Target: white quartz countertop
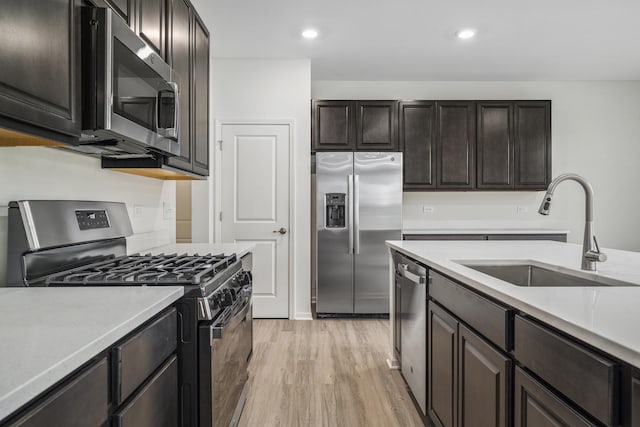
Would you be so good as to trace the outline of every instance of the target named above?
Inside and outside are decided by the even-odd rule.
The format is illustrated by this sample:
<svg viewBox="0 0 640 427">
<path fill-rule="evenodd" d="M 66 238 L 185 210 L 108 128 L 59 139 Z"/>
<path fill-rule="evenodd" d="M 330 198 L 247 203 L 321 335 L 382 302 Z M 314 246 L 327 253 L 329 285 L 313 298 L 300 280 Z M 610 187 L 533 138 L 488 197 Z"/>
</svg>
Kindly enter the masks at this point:
<svg viewBox="0 0 640 427">
<path fill-rule="evenodd" d="M 156 287 L 19 288 L 0 288 L 0 421 L 55 384 L 181 297 L 184 289 L 178 286 Z"/>
<path fill-rule="evenodd" d="M 405 234 L 431 235 L 452 234 L 464 235 L 487 234 L 500 234 L 504 235 L 519 234 L 526 234 L 530 235 L 539 234 L 569 234 L 570 230 L 558 229 L 532 228 L 410 228 L 406 229 L 403 229 L 402 233 Z"/>
<path fill-rule="evenodd" d="M 255 249 L 255 244 L 249 243 L 231 243 L 211 244 L 201 243 L 185 244 L 177 243 L 156 247 L 139 252 L 145 254 L 149 253 L 154 254 L 159 254 L 163 253 L 168 254 L 174 253 L 181 254 L 198 254 L 202 255 L 211 253 L 214 254 L 224 254 L 226 255 L 234 253 L 236 254 L 238 259 Z"/>
<path fill-rule="evenodd" d="M 608 256 L 608 261 L 598 264 L 599 271 L 597 275 L 632 283 L 639 286 L 613 287 L 519 287 L 463 266 L 459 262 L 490 260 L 529 261 L 545 263 L 586 274 L 591 273 L 580 271 L 582 245 L 546 241 L 387 241 L 388 246 L 401 252 L 452 278 L 561 330 L 640 369 L 640 334 L 638 328 L 640 319 L 640 253 L 608 249 L 602 249 Z"/>
</svg>

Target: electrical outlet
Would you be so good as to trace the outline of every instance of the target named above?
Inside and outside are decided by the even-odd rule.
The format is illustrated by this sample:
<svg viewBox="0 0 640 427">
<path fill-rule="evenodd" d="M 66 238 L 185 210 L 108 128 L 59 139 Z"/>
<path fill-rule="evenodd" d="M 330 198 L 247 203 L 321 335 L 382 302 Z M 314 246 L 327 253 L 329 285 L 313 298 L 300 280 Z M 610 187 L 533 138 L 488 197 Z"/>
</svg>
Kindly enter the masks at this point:
<svg viewBox="0 0 640 427">
<path fill-rule="evenodd" d="M 174 209 L 172 204 L 167 202 L 163 202 L 163 219 L 168 220 L 173 219 L 174 215 Z"/>
<path fill-rule="evenodd" d="M 134 205 L 134 218 L 138 218 L 142 217 L 143 213 L 143 207 L 139 205 Z"/>
<path fill-rule="evenodd" d="M 517 214 L 524 214 L 528 213 L 528 207 L 526 206 L 517 206 Z"/>
<path fill-rule="evenodd" d="M 425 214 L 433 214 L 434 212 L 434 207 L 432 206 L 423 206 L 422 208 L 422 212 Z"/>
</svg>

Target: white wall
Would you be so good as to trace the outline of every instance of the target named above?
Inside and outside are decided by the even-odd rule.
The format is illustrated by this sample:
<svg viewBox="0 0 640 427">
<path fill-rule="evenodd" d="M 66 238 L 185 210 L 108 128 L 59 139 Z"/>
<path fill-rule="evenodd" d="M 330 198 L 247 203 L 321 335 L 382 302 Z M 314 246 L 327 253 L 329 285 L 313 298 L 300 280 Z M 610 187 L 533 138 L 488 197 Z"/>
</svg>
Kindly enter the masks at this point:
<svg viewBox="0 0 640 427">
<path fill-rule="evenodd" d="M 0 282 L 4 282 L 6 275 L 7 221 L 7 206 L 11 200 L 38 199 L 65 199 L 119 201 L 126 203 L 132 223 L 134 234 L 128 241 L 128 251 L 134 252 L 175 241 L 175 182 L 152 179 L 101 169 L 99 160 L 89 157 L 56 149 L 41 147 L 13 147 L 0 149 Z M 167 212 L 163 212 L 163 204 L 168 208 Z"/>
<path fill-rule="evenodd" d="M 292 149 L 295 165 L 291 174 L 295 195 L 292 200 L 294 211 L 291 233 L 292 243 L 290 252 L 293 256 L 293 276 L 290 283 L 294 286 L 293 312 L 290 317 L 298 319 L 311 319 L 310 296 L 310 109 L 311 82 L 310 77 L 310 61 L 304 59 L 286 60 L 222 59 L 213 60 L 212 74 L 213 90 L 213 114 L 216 119 L 250 119 L 293 119 L 295 128 Z"/>
<path fill-rule="evenodd" d="M 640 223 L 638 219 L 640 208 L 640 166 L 640 81 L 620 82 L 377 82 L 355 81 L 312 81 L 312 99 L 552 99 L 552 112 L 553 176 L 566 172 L 574 172 L 585 176 L 594 186 L 596 231 L 601 246 L 640 251 Z M 570 241 L 581 242 L 584 222 L 584 210 L 582 190 L 574 183 L 564 183 L 557 189 L 551 215 L 545 218 L 536 213 L 542 194 L 529 192 L 507 193 L 492 192 L 482 193 L 404 193 L 404 219 L 407 225 L 433 227 L 506 225 L 510 227 L 557 227 L 570 229 Z M 423 206 L 434 207 L 434 214 L 423 214 Z M 529 212 L 522 214 L 517 213 L 519 207 L 525 207 Z"/>
</svg>

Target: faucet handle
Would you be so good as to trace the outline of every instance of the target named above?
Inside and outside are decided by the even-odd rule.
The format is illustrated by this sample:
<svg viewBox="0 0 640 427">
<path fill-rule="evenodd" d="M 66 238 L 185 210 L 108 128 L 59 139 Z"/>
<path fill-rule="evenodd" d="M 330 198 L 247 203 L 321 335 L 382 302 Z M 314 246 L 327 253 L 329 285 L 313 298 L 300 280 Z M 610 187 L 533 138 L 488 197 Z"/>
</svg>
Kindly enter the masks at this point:
<svg viewBox="0 0 640 427">
<path fill-rule="evenodd" d="M 603 262 L 607 260 L 607 255 L 601 252 L 596 238 L 594 234 L 593 238 L 596 249 L 595 251 L 591 250 L 587 251 L 584 255 L 584 257 L 590 261 L 599 262 Z"/>
</svg>

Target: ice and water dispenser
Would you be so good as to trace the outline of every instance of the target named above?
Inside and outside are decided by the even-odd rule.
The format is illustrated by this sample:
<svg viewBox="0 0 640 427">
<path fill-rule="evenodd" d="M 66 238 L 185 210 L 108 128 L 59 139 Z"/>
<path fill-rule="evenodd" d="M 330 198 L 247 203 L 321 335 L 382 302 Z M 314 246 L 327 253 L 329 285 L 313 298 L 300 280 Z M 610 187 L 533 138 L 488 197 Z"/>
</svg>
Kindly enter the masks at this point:
<svg viewBox="0 0 640 427">
<path fill-rule="evenodd" d="M 326 213 L 325 214 L 325 228 L 345 228 L 345 193 L 327 193 L 325 196 Z"/>
</svg>

